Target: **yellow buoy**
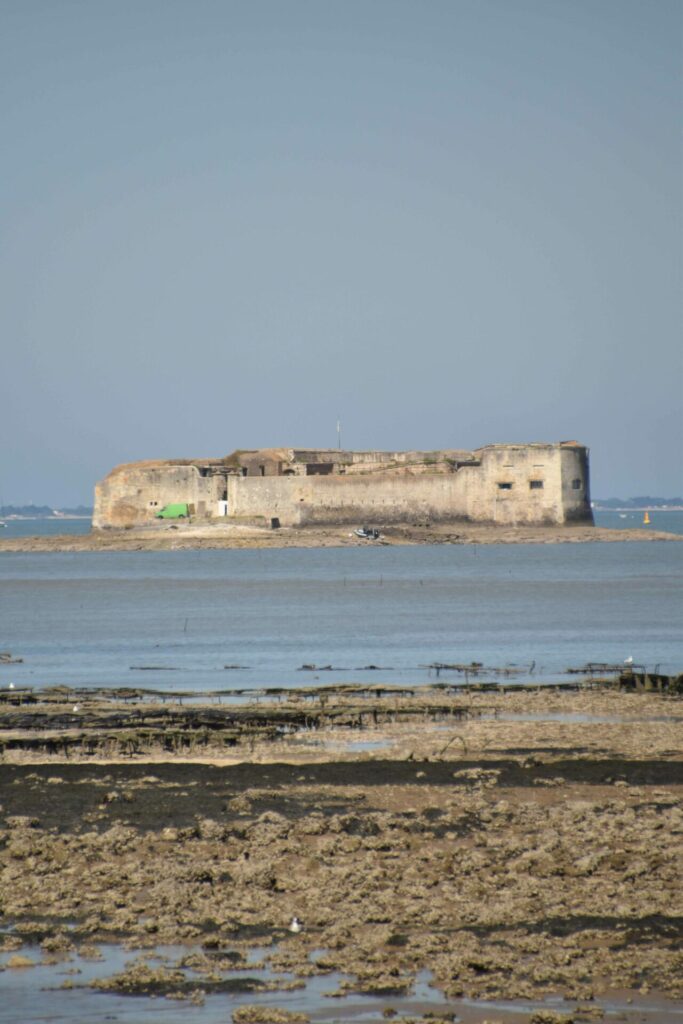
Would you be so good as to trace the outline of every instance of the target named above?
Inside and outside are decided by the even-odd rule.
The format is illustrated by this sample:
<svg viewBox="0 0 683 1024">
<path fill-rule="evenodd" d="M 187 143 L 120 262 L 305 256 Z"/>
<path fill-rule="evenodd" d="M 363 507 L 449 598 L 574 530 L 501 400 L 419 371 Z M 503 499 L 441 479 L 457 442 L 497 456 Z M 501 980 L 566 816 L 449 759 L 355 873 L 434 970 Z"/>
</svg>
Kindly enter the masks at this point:
<svg viewBox="0 0 683 1024">
<path fill-rule="evenodd" d="M 651 521 L 650 522 L 649 512 L 645 510 L 643 521 L 643 525 L 649 525 Z"/>
</svg>

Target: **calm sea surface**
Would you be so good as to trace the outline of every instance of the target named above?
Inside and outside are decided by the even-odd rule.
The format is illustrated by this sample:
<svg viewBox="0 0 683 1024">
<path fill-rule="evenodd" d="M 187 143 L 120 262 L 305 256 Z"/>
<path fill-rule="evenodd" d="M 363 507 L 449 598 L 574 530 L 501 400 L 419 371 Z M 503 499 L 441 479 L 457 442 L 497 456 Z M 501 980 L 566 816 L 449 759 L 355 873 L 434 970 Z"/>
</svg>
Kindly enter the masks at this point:
<svg viewBox="0 0 683 1024">
<path fill-rule="evenodd" d="M 17 537 L 36 536 L 54 536 L 72 534 L 80 534 L 89 533 L 91 526 L 90 518 L 60 519 L 5 519 L 0 521 L 5 523 L 4 527 L 0 528 L 0 540 L 4 540 Z"/>
<path fill-rule="evenodd" d="M 597 526 L 615 529 L 631 529 L 642 528 L 645 532 L 649 529 L 674 533 L 683 534 L 683 510 L 653 510 L 649 512 L 650 522 L 649 526 L 643 524 L 644 513 L 633 511 L 618 513 L 620 512 L 611 511 L 594 511 L 594 519 Z"/>
<path fill-rule="evenodd" d="M 413 684 L 429 681 L 429 663 L 478 661 L 490 666 L 529 666 L 535 661 L 534 677 L 556 678 L 568 667 L 595 661 L 621 662 L 628 656 L 651 669 L 659 663 L 663 671 L 683 671 L 683 543 L 638 542 L 542 545 L 378 547 L 340 549 L 0 554 L 0 648 L 25 659 L 22 665 L 0 665 L 0 685 L 128 685 L 191 690 L 359 681 Z M 300 671 L 301 665 L 332 666 L 332 670 Z"/>
</svg>

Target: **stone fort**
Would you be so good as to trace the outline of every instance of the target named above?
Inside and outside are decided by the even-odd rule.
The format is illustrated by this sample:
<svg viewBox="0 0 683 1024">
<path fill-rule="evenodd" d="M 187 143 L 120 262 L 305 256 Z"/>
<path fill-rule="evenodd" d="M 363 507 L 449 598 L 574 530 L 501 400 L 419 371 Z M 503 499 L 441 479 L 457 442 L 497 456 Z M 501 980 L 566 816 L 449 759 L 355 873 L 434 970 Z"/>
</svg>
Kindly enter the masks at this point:
<svg viewBox="0 0 683 1024">
<path fill-rule="evenodd" d="M 490 444 L 473 451 L 453 450 L 393 452 L 282 448 L 236 451 L 224 458 L 143 461 L 117 466 L 95 487 L 94 528 L 121 528 L 152 523 L 165 504 L 186 503 L 191 516 L 206 520 L 303 527 L 310 524 L 369 524 L 373 526 L 420 522 L 468 522 L 513 525 L 593 523 L 590 501 L 588 449 L 572 440 L 558 443 Z"/>
</svg>

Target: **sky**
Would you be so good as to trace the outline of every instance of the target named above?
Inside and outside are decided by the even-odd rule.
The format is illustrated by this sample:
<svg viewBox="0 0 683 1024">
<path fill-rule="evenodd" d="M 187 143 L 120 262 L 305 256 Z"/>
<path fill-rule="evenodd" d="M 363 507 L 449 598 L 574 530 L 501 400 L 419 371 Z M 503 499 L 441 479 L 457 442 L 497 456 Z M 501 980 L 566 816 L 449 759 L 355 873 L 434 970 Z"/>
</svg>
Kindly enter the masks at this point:
<svg viewBox="0 0 683 1024">
<path fill-rule="evenodd" d="M 335 446 L 340 418 L 343 447 L 391 449 L 473 448 L 495 442 L 579 440 L 590 447 L 594 496 L 683 493 L 683 148 L 681 140 L 683 7 L 678 0 L 196 0 L 0 0 L 0 372 L 3 418 L 0 470 L 0 503 L 91 504 L 93 484 L 116 464 L 146 458 L 201 457 L 261 446 Z"/>
</svg>

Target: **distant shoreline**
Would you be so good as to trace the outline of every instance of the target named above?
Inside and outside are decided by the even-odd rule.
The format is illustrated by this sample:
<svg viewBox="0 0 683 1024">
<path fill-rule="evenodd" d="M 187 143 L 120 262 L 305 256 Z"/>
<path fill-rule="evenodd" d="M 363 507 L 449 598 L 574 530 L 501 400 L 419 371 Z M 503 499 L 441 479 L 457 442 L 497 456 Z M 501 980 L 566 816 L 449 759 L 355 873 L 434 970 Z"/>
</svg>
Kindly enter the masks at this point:
<svg viewBox="0 0 683 1024">
<path fill-rule="evenodd" d="M 84 534 L 0 538 L 0 552 L 143 551 L 197 549 L 215 550 L 230 549 L 347 547 L 426 545 L 537 544 L 616 542 L 683 541 L 683 535 L 640 527 L 618 529 L 596 526 L 502 526 L 475 524 L 440 524 L 431 526 L 395 525 L 383 529 L 379 541 L 360 539 L 350 526 L 269 529 L 242 525 L 184 523 L 167 526 L 152 525 L 140 528 L 94 531 Z"/>
<path fill-rule="evenodd" d="M 619 513 L 628 512 L 662 512 L 666 513 L 673 512 L 683 512 L 683 506 L 642 506 L 608 507 L 597 505 L 593 508 L 593 512 L 615 512 Z"/>
</svg>

